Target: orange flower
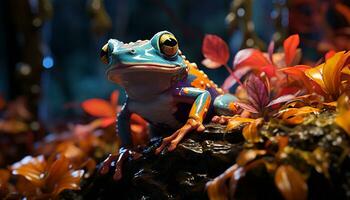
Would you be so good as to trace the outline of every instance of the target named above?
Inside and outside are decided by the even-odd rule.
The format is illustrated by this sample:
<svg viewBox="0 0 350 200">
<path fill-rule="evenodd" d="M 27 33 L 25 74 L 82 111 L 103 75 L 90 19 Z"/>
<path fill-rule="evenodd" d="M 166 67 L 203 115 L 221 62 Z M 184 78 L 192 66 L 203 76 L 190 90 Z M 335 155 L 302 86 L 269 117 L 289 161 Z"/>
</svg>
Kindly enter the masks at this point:
<svg viewBox="0 0 350 200">
<path fill-rule="evenodd" d="M 25 178 L 20 178 L 18 184 L 18 188 L 21 193 L 27 197 L 37 196 L 57 198 L 60 193 L 65 189 L 76 190 L 80 189 L 79 184 L 84 172 L 83 170 L 72 170 L 70 161 L 65 157 L 61 155 L 55 161 L 51 162 L 45 160 L 44 156 L 41 155 L 36 157 L 28 156 L 24 158 L 19 162 L 15 163 L 11 166 L 12 174 L 21 176 Z"/>
<path fill-rule="evenodd" d="M 326 62 L 314 68 L 309 69 L 305 71 L 305 74 L 319 85 L 325 93 L 329 95 L 329 100 L 334 100 L 338 98 L 344 91 L 343 83 L 342 76 L 342 70 L 347 68 L 347 61 L 350 55 L 350 52 L 341 51 L 337 53 L 328 59 L 327 58 Z"/>
</svg>

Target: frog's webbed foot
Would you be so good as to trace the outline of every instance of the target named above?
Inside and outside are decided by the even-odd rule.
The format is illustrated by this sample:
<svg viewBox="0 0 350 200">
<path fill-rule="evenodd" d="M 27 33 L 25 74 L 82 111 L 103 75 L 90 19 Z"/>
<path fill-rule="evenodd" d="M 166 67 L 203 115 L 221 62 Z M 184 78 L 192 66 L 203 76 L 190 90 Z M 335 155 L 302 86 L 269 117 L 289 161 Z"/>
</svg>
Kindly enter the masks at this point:
<svg viewBox="0 0 350 200">
<path fill-rule="evenodd" d="M 227 124 L 232 117 L 233 116 L 228 116 L 222 115 L 220 116 L 215 116 L 212 118 L 212 122 L 222 124 Z"/>
<path fill-rule="evenodd" d="M 130 149 L 125 148 L 121 147 L 123 148 L 120 148 L 119 153 L 111 154 L 104 160 L 100 169 L 100 173 L 103 175 L 108 173 L 113 162 L 114 164 L 115 162 L 115 171 L 113 177 L 114 180 L 119 181 L 122 177 L 122 167 L 125 160 L 129 158 L 135 160 L 141 157 L 142 154 Z"/>
<path fill-rule="evenodd" d="M 163 140 L 160 146 L 157 148 L 155 153 L 158 154 L 162 152 L 166 147 L 168 151 L 173 151 L 177 146 L 180 141 L 184 138 L 186 134 L 194 130 L 198 131 L 199 132 L 203 132 L 205 128 L 202 122 L 196 120 L 191 118 L 190 120 L 189 118 L 185 125 L 176 131 L 176 132 L 169 136 L 163 139 Z"/>
</svg>

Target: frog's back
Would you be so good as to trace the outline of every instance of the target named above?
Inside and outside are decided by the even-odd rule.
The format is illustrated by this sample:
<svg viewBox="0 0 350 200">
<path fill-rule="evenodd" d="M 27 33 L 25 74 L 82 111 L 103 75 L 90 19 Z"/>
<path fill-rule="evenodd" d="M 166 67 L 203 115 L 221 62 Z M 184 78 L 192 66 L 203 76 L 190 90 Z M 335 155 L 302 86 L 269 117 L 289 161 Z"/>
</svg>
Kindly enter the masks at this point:
<svg viewBox="0 0 350 200">
<path fill-rule="evenodd" d="M 216 85 L 213 81 L 209 79 L 207 75 L 201 70 L 200 71 L 195 63 L 190 63 L 190 62 L 186 60 L 186 64 L 188 67 L 188 75 L 186 79 L 186 83 L 187 83 L 189 87 L 193 87 L 209 91 L 213 100 L 218 96 L 222 94 L 224 94 L 223 90 Z"/>
</svg>

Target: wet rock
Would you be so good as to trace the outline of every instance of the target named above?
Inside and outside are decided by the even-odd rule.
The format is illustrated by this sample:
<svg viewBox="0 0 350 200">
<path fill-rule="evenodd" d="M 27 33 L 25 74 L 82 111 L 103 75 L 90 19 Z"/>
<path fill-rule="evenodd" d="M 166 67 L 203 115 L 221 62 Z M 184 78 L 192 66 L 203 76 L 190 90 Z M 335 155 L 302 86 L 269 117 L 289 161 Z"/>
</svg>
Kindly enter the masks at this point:
<svg viewBox="0 0 350 200">
<path fill-rule="evenodd" d="M 137 160 L 129 160 L 123 164 L 123 177 L 121 181 L 115 182 L 112 178 L 114 170 L 112 166 L 109 174 L 102 176 L 97 174 L 82 184 L 82 197 L 89 199 L 109 199 L 113 197 L 120 199 L 207 199 L 205 188 L 205 184 L 210 180 L 220 174 L 234 163 L 236 157 L 243 146 L 243 138 L 240 131 L 232 132 L 226 132 L 225 126 L 213 124 L 208 124 L 205 132 L 189 134 L 178 146 L 176 150 L 172 152 L 164 152 L 160 155 L 154 155 L 154 151 L 161 140 L 161 138 L 154 139 L 148 148 L 143 149 L 143 156 Z"/>
</svg>

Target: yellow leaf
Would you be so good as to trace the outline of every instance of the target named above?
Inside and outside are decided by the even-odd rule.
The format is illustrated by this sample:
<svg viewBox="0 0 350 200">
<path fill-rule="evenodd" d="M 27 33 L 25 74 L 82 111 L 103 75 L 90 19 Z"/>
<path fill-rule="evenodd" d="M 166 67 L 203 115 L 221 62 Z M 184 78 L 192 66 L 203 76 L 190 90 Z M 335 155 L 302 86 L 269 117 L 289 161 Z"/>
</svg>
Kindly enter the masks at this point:
<svg viewBox="0 0 350 200">
<path fill-rule="evenodd" d="M 237 116 L 233 116 L 233 117 L 229 119 L 226 129 L 228 131 L 238 128 L 239 126 L 245 123 L 249 123 L 254 121 L 255 119 L 241 117 Z"/>
<path fill-rule="evenodd" d="M 350 92 L 346 92 L 338 98 L 337 103 L 337 108 L 338 114 L 336 118 L 335 119 L 335 123 L 342 128 L 350 135 L 350 96 Z"/>
<path fill-rule="evenodd" d="M 275 176 L 275 183 L 277 187 L 283 196 L 286 200 L 306 200 L 307 198 L 308 187 L 304 179 L 300 173 L 290 165 L 281 165 L 277 170 Z"/>
<path fill-rule="evenodd" d="M 319 111 L 319 109 L 307 106 L 303 106 L 305 107 L 297 108 L 288 108 L 280 111 L 279 114 L 284 122 L 288 124 L 295 125 L 302 123 L 303 123 L 305 118 L 306 114 L 313 113 L 318 113 Z"/>
<path fill-rule="evenodd" d="M 317 83 L 324 91 L 325 92 L 330 95 L 334 98 L 336 98 L 339 96 L 341 87 L 341 75 L 342 71 L 345 66 L 346 61 L 349 57 L 350 56 L 350 52 L 345 53 L 345 51 L 344 51 L 336 53 L 334 56 L 326 60 L 326 62 L 314 68 L 305 71 L 305 74 L 311 79 Z"/>
<path fill-rule="evenodd" d="M 267 153 L 266 150 L 263 150 L 251 149 L 249 150 L 243 150 L 238 156 L 236 162 L 238 165 L 243 166 L 245 165 L 256 158 L 258 156 L 265 155 Z"/>
<path fill-rule="evenodd" d="M 326 62 L 323 68 L 323 80 L 325 84 L 325 86 L 329 93 L 330 94 L 334 97 L 339 95 L 339 92 L 341 80 L 341 74 L 342 68 L 343 68 L 346 61 L 350 54 L 343 51 L 337 53 L 329 59 Z"/>
<path fill-rule="evenodd" d="M 305 75 L 307 76 L 314 81 L 327 93 L 325 85 L 323 81 L 323 68 L 325 64 L 326 63 L 322 63 L 322 64 L 316 67 L 306 70 L 305 71 Z"/>
<path fill-rule="evenodd" d="M 350 110 L 348 111 L 343 113 L 337 116 L 335 120 L 336 124 L 346 131 L 348 134 L 349 136 L 350 134 Z"/>
<path fill-rule="evenodd" d="M 341 72 L 344 74 L 350 75 L 350 66 L 346 66 L 348 67 L 344 67 Z"/>
<path fill-rule="evenodd" d="M 262 141 L 261 135 L 260 134 L 258 130 L 258 126 L 259 126 L 263 123 L 263 119 L 261 118 L 259 118 L 255 120 L 254 121 L 247 125 L 243 128 L 243 135 L 246 141 L 252 143 L 257 143 Z"/>
</svg>

